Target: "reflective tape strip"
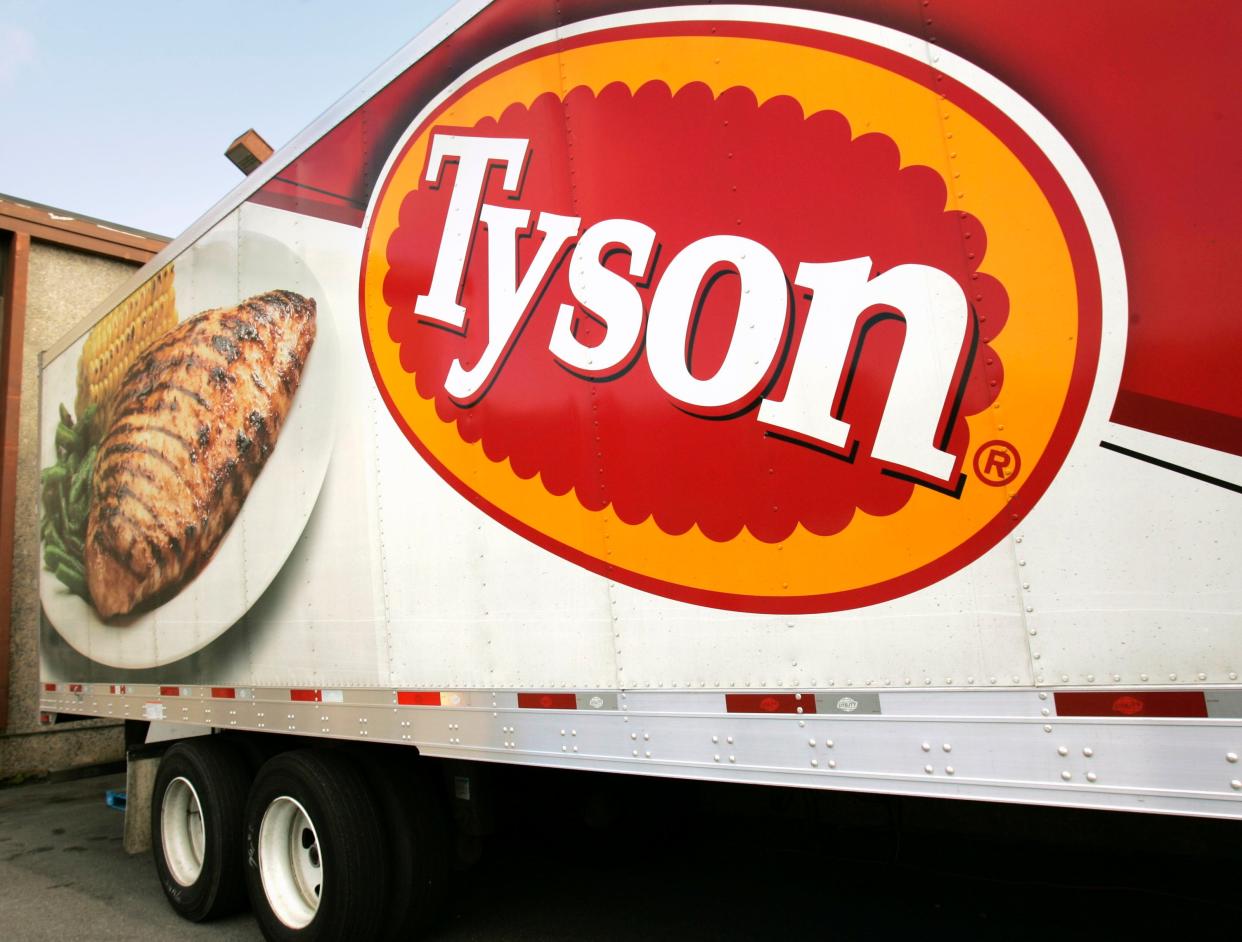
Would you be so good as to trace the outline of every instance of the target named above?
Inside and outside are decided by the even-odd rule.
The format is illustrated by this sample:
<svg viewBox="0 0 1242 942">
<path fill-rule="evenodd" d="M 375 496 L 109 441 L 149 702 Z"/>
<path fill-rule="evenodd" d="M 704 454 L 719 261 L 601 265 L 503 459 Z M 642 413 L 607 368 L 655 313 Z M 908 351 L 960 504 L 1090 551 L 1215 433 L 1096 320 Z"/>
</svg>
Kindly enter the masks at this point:
<svg viewBox="0 0 1242 942">
<path fill-rule="evenodd" d="M 397 691 L 397 701 L 399 705 L 414 706 L 441 706 L 441 696 L 439 691 Z"/>
<path fill-rule="evenodd" d="M 725 699 L 726 711 L 730 713 L 761 713 L 772 714 L 776 713 L 809 714 L 816 713 L 815 697 L 801 694 L 761 694 L 726 694 Z"/>
<path fill-rule="evenodd" d="M 718 713 L 764 715 L 799 714 L 829 716 L 886 714 L 892 716 L 972 716 L 1040 717 L 1040 711 L 1055 705 L 1055 714 L 1062 717 L 1221 719 L 1242 718 L 1242 686 L 1217 689 L 1131 689 L 983 691 L 885 692 L 846 690 L 829 692 L 761 691 L 742 692 L 601 690 L 582 692 L 489 690 L 400 690 L 378 687 L 337 689 L 41 682 L 45 709 L 53 709 L 60 693 L 74 696 L 73 705 L 81 707 L 84 697 L 119 696 L 140 698 L 177 697 L 189 700 L 262 700 L 366 706 L 384 706 L 589 711 Z"/>
<path fill-rule="evenodd" d="M 1242 690 L 1217 690 L 1207 692 L 1205 696 L 1208 716 L 1214 718 L 1242 718 Z"/>
<path fill-rule="evenodd" d="M 1206 718 L 1208 714 L 1206 699 L 1203 691 L 1075 691 L 1054 693 L 1054 701 L 1058 715 L 1065 717 L 1073 716 L 1092 717 L 1106 716 L 1129 717 L 1147 717 Z"/>
<path fill-rule="evenodd" d="M 879 694 L 858 692 L 851 694 L 815 694 L 816 712 L 823 714 L 836 713 L 850 715 L 855 714 L 878 714 L 882 712 Z"/>
</svg>

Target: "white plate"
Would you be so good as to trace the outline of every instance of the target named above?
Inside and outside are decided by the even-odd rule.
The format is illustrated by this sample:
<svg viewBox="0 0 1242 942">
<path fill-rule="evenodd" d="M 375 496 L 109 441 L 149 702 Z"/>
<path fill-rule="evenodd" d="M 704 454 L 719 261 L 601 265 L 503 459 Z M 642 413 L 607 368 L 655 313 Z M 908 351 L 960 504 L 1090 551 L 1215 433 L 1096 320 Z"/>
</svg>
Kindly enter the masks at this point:
<svg viewBox="0 0 1242 942">
<path fill-rule="evenodd" d="M 155 609 L 105 622 L 92 607 L 68 591 L 53 574 L 40 567 L 40 597 L 48 620 L 69 645 L 92 661 L 118 668 L 151 668 L 178 660 L 200 650 L 240 620 L 278 574 L 301 535 L 315 505 L 327 470 L 334 440 L 340 348 L 326 294 L 297 251 L 283 241 L 247 231 L 239 237 L 236 229 L 206 238 L 177 260 L 175 278 L 179 314 L 183 321 L 209 307 L 228 306 L 267 290 L 286 289 L 317 300 L 316 336 L 288 416 L 274 448 L 233 523 L 204 569 L 175 596 Z M 73 402 L 72 390 L 50 399 Z M 72 349 L 74 371 L 79 346 Z M 239 272 L 236 260 L 239 254 L 244 261 Z"/>
</svg>

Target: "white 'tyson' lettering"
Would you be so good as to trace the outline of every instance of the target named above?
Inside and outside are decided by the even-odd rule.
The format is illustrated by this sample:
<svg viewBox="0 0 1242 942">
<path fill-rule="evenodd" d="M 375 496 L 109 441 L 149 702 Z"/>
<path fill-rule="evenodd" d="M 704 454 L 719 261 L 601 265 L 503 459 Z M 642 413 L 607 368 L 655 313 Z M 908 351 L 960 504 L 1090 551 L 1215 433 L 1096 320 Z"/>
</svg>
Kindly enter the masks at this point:
<svg viewBox="0 0 1242 942">
<path fill-rule="evenodd" d="M 605 327 L 604 340 L 589 347 L 574 336 L 575 305 L 560 304 L 549 343 L 549 351 L 565 369 L 587 378 L 606 378 L 627 368 L 644 342 L 644 308 L 637 284 L 652 263 L 657 234 L 648 225 L 629 219 L 605 219 L 580 232 L 581 219 L 540 211 L 533 226 L 543 239 L 525 273 L 517 273 L 517 239 L 531 229 L 531 210 L 482 202 L 490 169 L 504 170 L 499 183 L 506 193 L 519 193 L 529 140 L 435 134 L 425 170 L 427 183 L 440 183 L 446 163 L 457 167 L 430 287 L 415 299 L 416 316 L 468 332 L 467 313 L 460 300 L 465 268 L 479 222 L 487 230 L 488 343 L 478 361 L 468 369 L 455 359 L 443 385 L 457 403 L 468 407 L 485 395 L 531 312 L 532 304 L 566 245 L 578 239 L 569 262 L 569 288 L 575 302 Z M 848 366 L 859 321 L 882 310 L 903 318 L 906 334 L 870 454 L 877 460 L 939 482 L 949 482 L 958 460 L 935 441 L 972 326 L 967 300 L 956 280 L 930 265 L 904 264 L 871 278 L 872 259 L 862 258 L 798 265 L 795 285 L 810 292 L 811 302 L 781 400 L 762 398 L 757 413 L 758 422 L 790 437 L 845 454 L 853 447 L 850 424 L 833 413 L 833 403 Z M 768 384 L 790 325 L 790 292 L 780 262 L 767 246 L 741 236 L 713 235 L 689 244 L 668 262 L 646 311 L 645 354 L 653 377 L 667 395 L 687 412 L 720 416 L 752 404 Z M 690 371 L 690 349 L 707 276 L 723 270 L 735 273 L 740 281 L 739 310 L 723 362 L 711 378 L 699 378 Z M 628 278 L 604 266 L 608 254 L 619 247 L 629 255 Z"/>
</svg>

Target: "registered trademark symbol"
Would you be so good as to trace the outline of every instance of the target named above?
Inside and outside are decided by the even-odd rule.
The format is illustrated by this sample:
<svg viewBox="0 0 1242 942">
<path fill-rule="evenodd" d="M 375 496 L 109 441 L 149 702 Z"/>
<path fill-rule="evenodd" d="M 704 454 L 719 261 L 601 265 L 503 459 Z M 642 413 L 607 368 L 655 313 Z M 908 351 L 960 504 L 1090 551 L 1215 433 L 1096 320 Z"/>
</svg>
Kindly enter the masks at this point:
<svg viewBox="0 0 1242 942">
<path fill-rule="evenodd" d="M 981 445 L 974 455 L 973 465 L 975 474 L 983 483 L 994 487 L 1003 485 L 1013 480 L 1019 473 L 1021 466 L 1020 456 L 1016 448 L 1008 442 L 1001 440 L 991 440 Z"/>
</svg>

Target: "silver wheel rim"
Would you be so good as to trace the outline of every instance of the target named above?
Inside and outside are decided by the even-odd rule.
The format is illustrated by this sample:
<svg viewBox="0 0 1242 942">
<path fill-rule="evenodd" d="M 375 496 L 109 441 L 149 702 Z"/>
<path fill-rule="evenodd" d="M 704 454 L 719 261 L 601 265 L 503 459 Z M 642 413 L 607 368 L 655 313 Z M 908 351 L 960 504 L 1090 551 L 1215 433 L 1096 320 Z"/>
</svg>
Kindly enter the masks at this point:
<svg viewBox="0 0 1242 942">
<path fill-rule="evenodd" d="M 282 923 L 292 929 L 300 929 L 309 924 L 316 915 L 322 890 L 323 868 L 318 838 L 312 821 L 301 804 L 292 798 L 283 796 L 273 800 L 265 812 L 260 826 L 258 844 L 258 865 L 263 889 L 271 910 Z"/>
<path fill-rule="evenodd" d="M 173 879 L 181 886 L 190 887 L 197 881 L 202 871 L 205 845 L 205 832 L 201 804 L 193 786 L 185 777 L 176 777 L 166 786 L 161 807 L 161 840 L 165 862 Z"/>
</svg>

